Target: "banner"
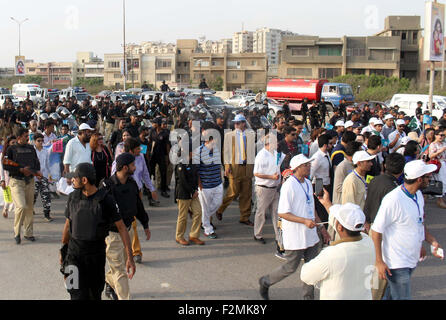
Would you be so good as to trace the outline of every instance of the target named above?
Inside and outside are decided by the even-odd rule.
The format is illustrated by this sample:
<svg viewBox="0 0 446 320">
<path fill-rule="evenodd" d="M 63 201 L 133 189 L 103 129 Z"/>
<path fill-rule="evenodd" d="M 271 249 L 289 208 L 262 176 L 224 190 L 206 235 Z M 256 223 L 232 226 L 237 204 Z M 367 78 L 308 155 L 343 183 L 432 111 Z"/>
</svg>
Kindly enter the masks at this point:
<svg viewBox="0 0 446 320">
<path fill-rule="evenodd" d="M 444 58 L 444 30 L 445 12 L 445 8 L 444 4 L 431 2 L 425 2 L 425 19 L 424 42 L 424 61 L 437 61 L 442 62 Z"/>
<path fill-rule="evenodd" d="M 23 56 L 16 56 L 15 59 L 15 76 L 25 76 L 26 72 L 25 71 L 25 57 Z"/>
</svg>

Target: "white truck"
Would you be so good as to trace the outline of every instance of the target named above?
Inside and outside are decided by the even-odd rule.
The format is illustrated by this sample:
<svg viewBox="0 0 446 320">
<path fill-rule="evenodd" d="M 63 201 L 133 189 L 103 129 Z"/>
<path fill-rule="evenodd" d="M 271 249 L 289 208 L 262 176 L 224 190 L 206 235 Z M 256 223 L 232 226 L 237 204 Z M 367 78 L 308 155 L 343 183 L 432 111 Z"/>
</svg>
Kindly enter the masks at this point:
<svg viewBox="0 0 446 320">
<path fill-rule="evenodd" d="M 395 94 L 390 101 L 390 106 L 394 107 L 396 105 L 398 106 L 400 111 L 404 111 L 408 116 L 414 116 L 417 106 L 417 102 L 420 101 L 422 102 L 422 108 L 423 112 L 429 109 L 428 103 L 429 99 L 429 95 L 415 94 Z M 438 119 L 442 117 L 444 108 L 446 110 L 446 97 L 433 95 L 433 103 L 435 103 L 435 107 L 432 111 L 432 115 Z"/>
<path fill-rule="evenodd" d="M 12 88 L 12 93 L 19 101 L 23 101 L 27 98 L 29 97 L 29 99 L 35 103 L 38 103 L 40 99 L 39 98 L 37 94 L 38 93 L 38 89 L 40 89 L 40 85 L 36 84 L 14 84 Z"/>
</svg>

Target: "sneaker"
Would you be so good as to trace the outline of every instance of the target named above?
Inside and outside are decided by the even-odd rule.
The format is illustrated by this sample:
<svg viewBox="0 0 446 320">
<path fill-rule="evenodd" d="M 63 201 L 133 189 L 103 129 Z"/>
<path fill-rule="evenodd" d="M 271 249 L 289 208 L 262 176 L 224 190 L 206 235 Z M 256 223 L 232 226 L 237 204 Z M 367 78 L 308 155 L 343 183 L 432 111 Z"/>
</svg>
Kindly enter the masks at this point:
<svg viewBox="0 0 446 320">
<path fill-rule="evenodd" d="M 142 262 L 142 257 L 140 255 L 136 255 L 135 257 L 134 255 L 134 259 L 135 263 L 141 264 Z"/>
<path fill-rule="evenodd" d="M 118 297 L 115 292 L 113 288 L 106 282 L 105 292 L 105 296 L 111 300 L 118 300 Z"/>
<path fill-rule="evenodd" d="M 210 239 L 216 239 L 217 237 L 218 236 L 214 233 L 208 234 L 204 233 L 205 236 Z"/>
<path fill-rule="evenodd" d="M 16 243 L 18 246 L 21 242 L 21 238 L 19 234 L 18 236 L 14 237 Z"/>
<path fill-rule="evenodd" d="M 278 251 L 276 251 L 275 256 L 276 257 L 282 260 L 286 261 L 287 259 L 285 257 L 284 252 Z"/>
</svg>

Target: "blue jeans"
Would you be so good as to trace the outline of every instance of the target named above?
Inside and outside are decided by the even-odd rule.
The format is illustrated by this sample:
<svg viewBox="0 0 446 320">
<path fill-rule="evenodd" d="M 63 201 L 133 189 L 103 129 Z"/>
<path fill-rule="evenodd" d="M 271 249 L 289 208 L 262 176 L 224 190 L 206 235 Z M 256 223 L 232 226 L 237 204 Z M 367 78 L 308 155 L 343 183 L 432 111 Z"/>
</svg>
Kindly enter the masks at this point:
<svg viewBox="0 0 446 320">
<path fill-rule="evenodd" d="M 410 284 L 411 275 L 415 268 L 402 268 L 398 269 L 391 269 L 392 276 L 387 275 L 387 279 L 388 281 L 386 290 L 384 295 L 383 300 L 411 300 L 411 291 Z"/>
</svg>

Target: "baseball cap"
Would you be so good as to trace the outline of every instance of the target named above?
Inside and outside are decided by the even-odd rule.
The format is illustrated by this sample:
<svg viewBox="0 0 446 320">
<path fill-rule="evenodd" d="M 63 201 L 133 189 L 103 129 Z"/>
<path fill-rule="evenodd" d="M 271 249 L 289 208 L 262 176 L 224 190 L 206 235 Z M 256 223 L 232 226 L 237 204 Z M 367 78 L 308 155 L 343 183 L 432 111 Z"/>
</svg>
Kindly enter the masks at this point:
<svg viewBox="0 0 446 320">
<path fill-rule="evenodd" d="M 96 179 L 96 171 L 93 165 L 89 163 L 81 163 L 76 166 L 76 167 L 73 174 L 73 178 L 81 178 L 86 177 L 87 179 L 94 180 Z"/>
<path fill-rule="evenodd" d="M 415 160 L 406 164 L 404 168 L 404 174 L 405 178 L 409 180 L 416 179 L 426 174 L 431 173 L 437 170 L 437 166 L 433 164 L 427 164 L 422 160 Z"/>
<path fill-rule="evenodd" d="M 347 230 L 355 232 L 362 231 L 364 227 L 365 221 L 366 223 L 366 218 L 363 212 L 359 206 L 351 203 L 347 203 L 343 205 L 336 204 L 338 205 L 333 205 L 330 209 L 330 214 L 333 214 L 334 218 Z"/>
<path fill-rule="evenodd" d="M 412 140 L 410 137 L 406 136 L 407 137 L 403 137 L 401 141 L 401 145 L 405 146 L 408 142 Z"/>
<path fill-rule="evenodd" d="M 344 121 L 340 120 L 336 122 L 335 127 L 345 127 L 345 125 Z"/>
<path fill-rule="evenodd" d="M 354 123 L 350 120 L 345 123 L 345 128 L 353 127 L 354 125 Z"/>
<path fill-rule="evenodd" d="M 385 120 L 394 119 L 393 115 L 389 114 L 385 116 L 384 119 Z"/>
<path fill-rule="evenodd" d="M 117 167 L 119 167 L 127 165 L 127 166 L 131 164 L 131 163 L 135 161 L 135 156 L 129 153 L 123 153 L 117 157 L 116 162 Z"/>
<path fill-rule="evenodd" d="M 294 171 L 295 169 L 304 164 L 310 162 L 311 162 L 315 159 L 310 159 L 303 155 L 304 154 L 299 154 L 291 159 L 290 164 L 290 169 Z"/>
<path fill-rule="evenodd" d="M 244 122 L 242 121 L 246 122 L 246 118 L 243 116 L 245 115 L 239 114 L 234 118 L 235 119 L 231 121 L 234 122 Z"/>
<path fill-rule="evenodd" d="M 375 127 L 377 125 L 383 125 L 385 124 L 381 121 L 383 120 L 377 119 L 374 123 Z"/>
<path fill-rule="evenodd" d="M 369 124 L 375 124 L 377 120 L 378 121 L 379 120 L 375 117 L 373 117 L 369 120 Z"/>
<path fill-rule="evenodd" d="M 397 127 L 398 126 L 403 125 L 405 125 L 405 121 L 401 119 L 398 119 L 396 122 Z"/>
<path fill-rule="evenodd" d="M 358 162 L 371 160 L 375 158 L 377 156 L 375 155 L 371 155 L 369 154 L 365 151 L 357 151 L 353 156 L 353 163 L 356 165 Z"/>
<path fill-rule="evenodd" d="M 78 130 L 81 131 L 86 130 L 93 131 L 95 130 L 91 128 L 87 123 L 84 123 L 80 125 Z"/>
</svg>

